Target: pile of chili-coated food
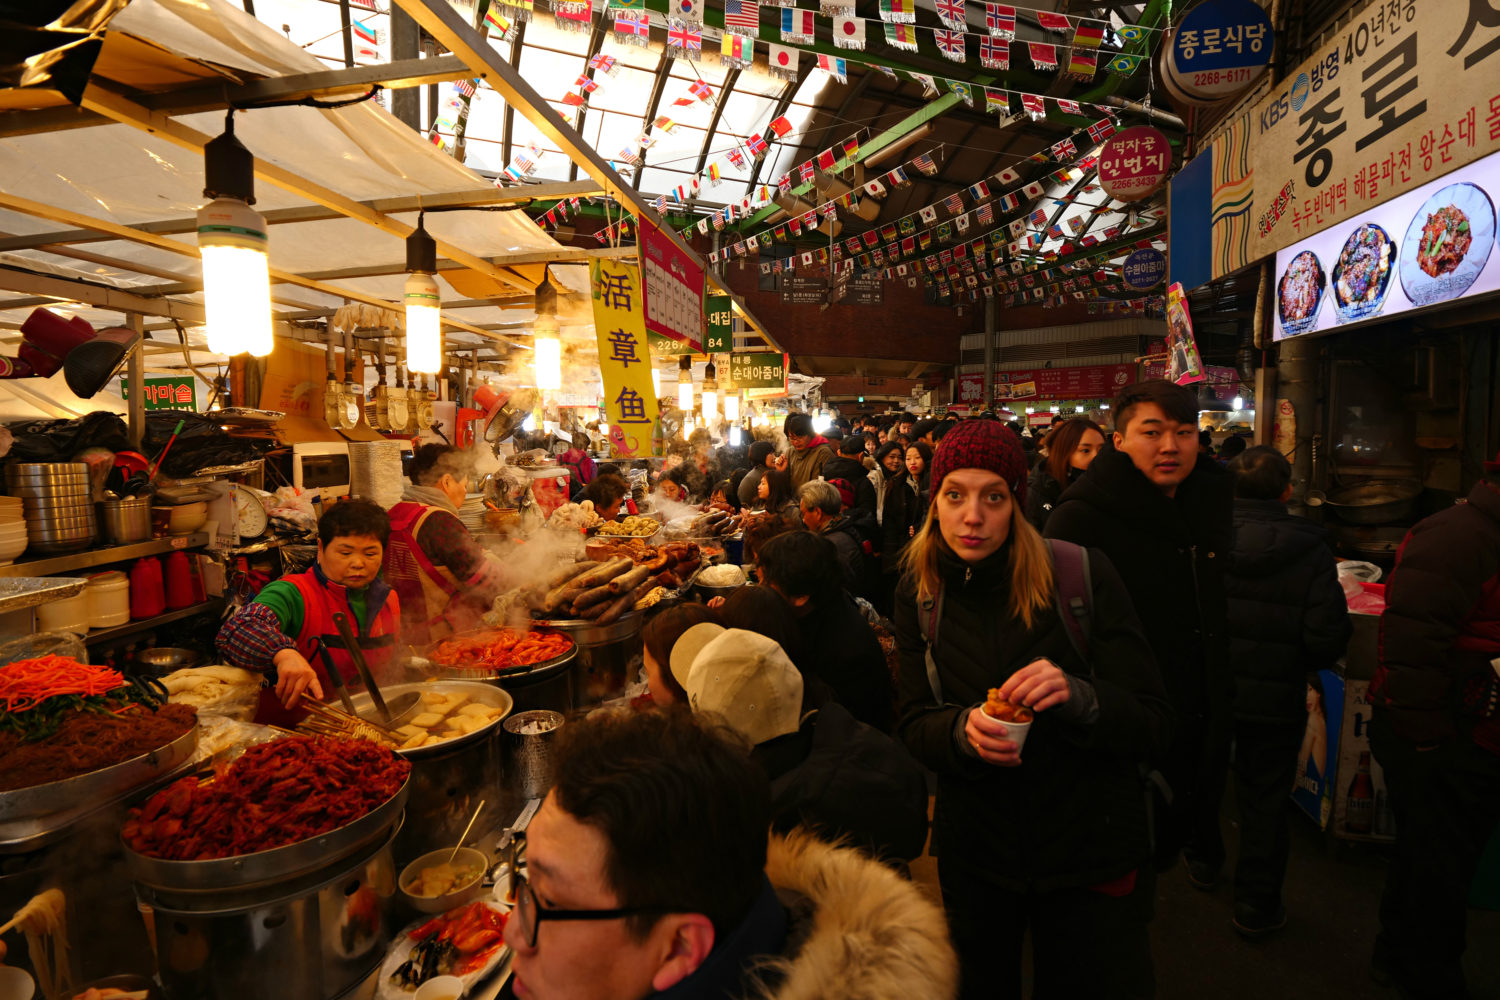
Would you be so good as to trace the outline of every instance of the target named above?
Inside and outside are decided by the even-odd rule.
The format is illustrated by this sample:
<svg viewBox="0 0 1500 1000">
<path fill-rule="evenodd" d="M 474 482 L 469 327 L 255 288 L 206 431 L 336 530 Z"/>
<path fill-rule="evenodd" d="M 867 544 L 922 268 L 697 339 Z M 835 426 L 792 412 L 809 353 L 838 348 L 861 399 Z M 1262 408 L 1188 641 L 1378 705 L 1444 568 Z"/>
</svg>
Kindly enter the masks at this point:
<svg viewBox="0 0 1500 1000">
<path fill-rule="evenodd" d="M 440 641 L 428 650 L 428 659 L 446 669 L 490 673 L 497 673 L 542 662 L 564 654 L 574 645 L 572 638 L 564 633 L 539 629 L 523 631 L 505 627 L 463 633 Z"/>
<path fill-rule="evenodd" d="M 181 779 L 150 798 L 141 808 L 132 810 L 122 833 L 127 846 L 139 853 L 168 860 L 206 860 L 247 854 L 289 845 L 346 826 L 377 808 L 399 791 L 410 771 L 409 762 L 374 742 L 310 736 L 294 736 L 252 746 L 208 782 L 192 777 Z"/>
<path fill-rule="evenodd" d="M 149 679 L 126 676 L 110 668 L 80 663 L 67 657 L 49 655 L 0 665 L 0 791 L 9 791 L 72 778 L 140 756 L 167 745 L 195 727 L 195 711 L 192 707 L 166 704 L 165 690 Z"/>
</svg>

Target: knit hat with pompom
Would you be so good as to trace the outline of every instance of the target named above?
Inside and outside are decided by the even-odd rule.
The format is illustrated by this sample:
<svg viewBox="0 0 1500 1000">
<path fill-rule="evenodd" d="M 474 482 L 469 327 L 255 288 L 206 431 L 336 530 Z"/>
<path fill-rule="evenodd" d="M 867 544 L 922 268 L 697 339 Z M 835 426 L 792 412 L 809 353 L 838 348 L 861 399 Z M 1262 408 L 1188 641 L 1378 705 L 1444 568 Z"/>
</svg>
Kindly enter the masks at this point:
<svg viewBox="0 0 1500 1000">
<path fill-rule="evenodd" d="M 1028 470 L 1027 461 L 1020 440 L 1013 432 L 998 421 L 982 419 L 967 419 L 954 426 L 941 440 L 932 459 L 930 480 L 934 497 L 939 492 L 943 479 L 951 472 L 963 469 L 981 469 L 995 473 L 1005 480 L 1016 503 L 1024 506 Z"/>
</svg>

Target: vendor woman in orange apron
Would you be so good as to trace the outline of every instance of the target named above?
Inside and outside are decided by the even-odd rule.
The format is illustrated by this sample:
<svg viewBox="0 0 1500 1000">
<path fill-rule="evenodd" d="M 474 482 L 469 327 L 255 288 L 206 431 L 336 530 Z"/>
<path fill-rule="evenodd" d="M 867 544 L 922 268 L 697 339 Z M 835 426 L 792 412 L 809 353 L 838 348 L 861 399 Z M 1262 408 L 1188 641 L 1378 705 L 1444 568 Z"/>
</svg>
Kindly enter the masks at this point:
<svg viewBox="0 0 1500 1000">
<path fill-rule="evenodd" d="M 268 675 L 255 719 L 256 723 L 292 726 L 306 714 L 295 706 L 301 697 L 326 700 L 335 695 L 328 671 L 336 670 L 348 686 L 364 687 L 333 618 L 335 612 L 345 615 L 377 683 L 397 680 L 391 673 L 400 620 L 399 598 L 379 574 L 390 529 L 387 512 L 367 500 L 346 500 L 327 510 L 318 522 L 319 545 L 316 564 L 306 572 L 288 575 L 267 585 L 255 599 L 226 622 L 216 637 L 220 654 L 226 663 Z"/>
<path fill-rule="evenodd" d="M 469 464 L 462 452 L 450 446 L 428 443 L 417 449 L 410 466 L 410 482 L 401 501 L 390 509 L 391 535 L 385 550 L 383 575 L 401 600 L 403 641 L 420 649 L 451 634 L 476 627 L 497 593 L 505 588 L 498 562 L 479 547 L 457 514 L 466 497 Z"/>
</svg>

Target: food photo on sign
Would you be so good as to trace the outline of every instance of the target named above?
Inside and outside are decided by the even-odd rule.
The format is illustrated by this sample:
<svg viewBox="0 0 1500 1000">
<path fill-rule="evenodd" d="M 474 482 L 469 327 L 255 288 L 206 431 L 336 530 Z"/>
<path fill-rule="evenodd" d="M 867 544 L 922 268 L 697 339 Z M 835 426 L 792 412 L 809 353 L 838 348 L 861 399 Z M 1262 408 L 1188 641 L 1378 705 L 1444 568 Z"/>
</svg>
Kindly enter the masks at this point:
<svg viewBox="0 0 1500 1000">
<path fill-rule="evenodd" d="M 1194 334 L 1185 291 L 1180 283 L 1173 283 L 1168 287 L 1167 302 L 1167 327 L 1168 379 L 1178 384 L 1187 384 L 1204 380 L 1205 376 Z"/>
<path fill-rule="evenodd" d="M 1332 330 L 1421 308 L 1492 293 L 1500 288 L 1500 262 L 1495 262 L 1496 212 L 1489 190 L 1500 185 L 1500 157 L 1497 153 L 1368 210 L 1362 217 L 1337 224 L 1276 254 L 1277 339 Z"/>
</svg>

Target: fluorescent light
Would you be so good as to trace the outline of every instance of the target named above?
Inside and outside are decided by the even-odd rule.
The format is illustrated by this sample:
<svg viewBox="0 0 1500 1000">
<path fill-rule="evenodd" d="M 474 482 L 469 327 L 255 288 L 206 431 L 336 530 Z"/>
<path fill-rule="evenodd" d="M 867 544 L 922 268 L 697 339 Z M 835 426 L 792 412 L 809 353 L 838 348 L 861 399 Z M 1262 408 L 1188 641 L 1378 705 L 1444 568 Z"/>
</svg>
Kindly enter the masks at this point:
<svg viewBox="0 0 1500 1000">
<path fill-rule="evenodd" d="M 404 291 L 406 338 L 406 364 L 410 372 L 437 374 L 441 367 L 440 290 L 430 274 L 412 273 L 406 279 Z"/>
<path fill-rule="evenodd" d="M 248 352 L 259 358 L 270 354 L 272 347 L 267 228 L 263 217 L 243 201 L 221 196 L 203 207 L 197 214 L 198 232 L 203 277 L 208 348 L 217 353 L 232 355 Z"/>
<path fill-rule="evenodd" d="M 734 423 L 738 421 L 740 417 L 740 396 L 738 392 L 726 392 L 724 396 L 723 403 L 724 418 L 729 422 Z"/>
<path fill-rule="evenodd" d="M 554 330 L 537 329 L 534 338 L 534 364 L 536 385 L 538 389 L 556 391 L 562 388 L 561 367 L 561 344 Z"/>
<path fill-rule="evenodd" d="M 1232 402 L 1232 406 L 1233 410 L 1238 411 L 1242 410 L 1245 402 L 1241 396 L 1235 396 Z"/>
</svg>

